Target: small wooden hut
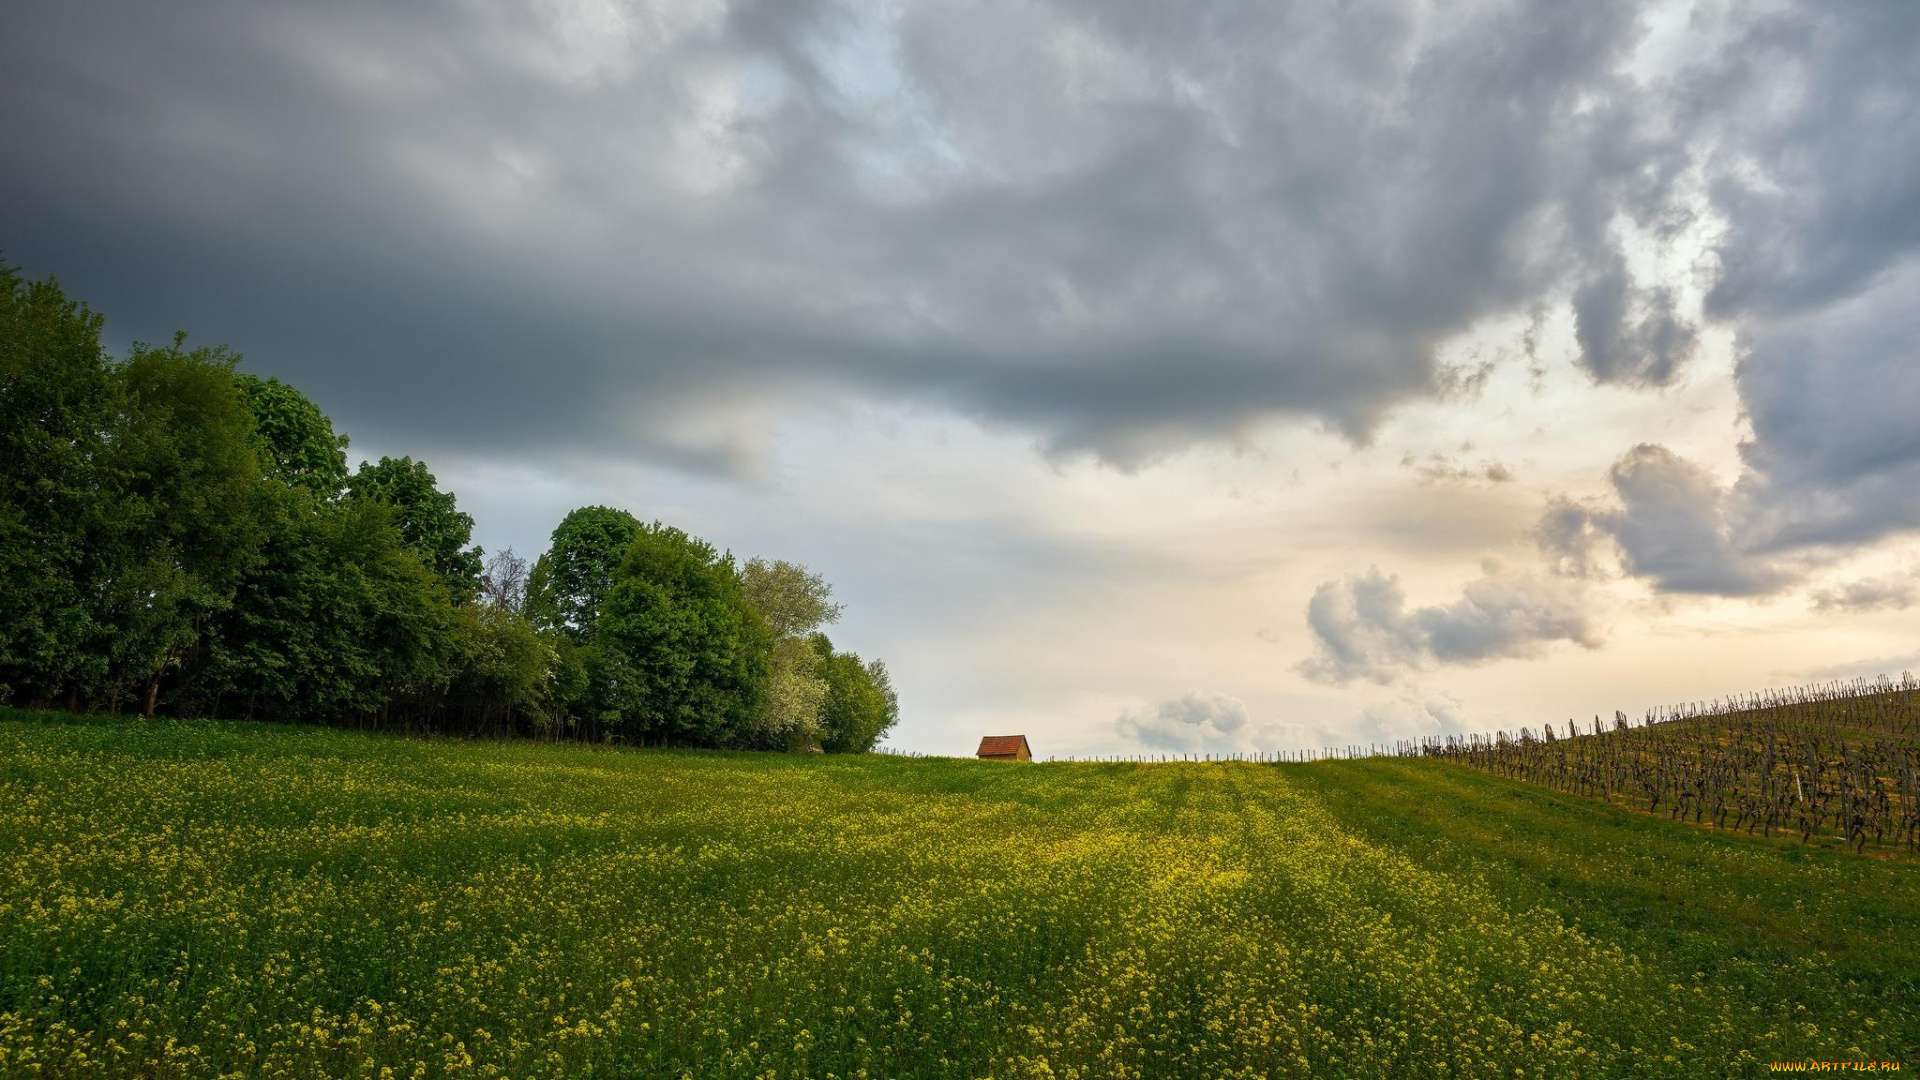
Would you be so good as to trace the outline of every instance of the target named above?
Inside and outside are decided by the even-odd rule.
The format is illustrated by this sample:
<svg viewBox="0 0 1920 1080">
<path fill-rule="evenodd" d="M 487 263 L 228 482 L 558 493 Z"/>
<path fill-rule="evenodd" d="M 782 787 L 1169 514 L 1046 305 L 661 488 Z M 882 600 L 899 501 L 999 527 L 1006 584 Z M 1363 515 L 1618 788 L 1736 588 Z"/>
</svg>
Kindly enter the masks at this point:
<svg viewBox="0 0 1920 1080">
<path fill-rule="evenodd" d="M 982 738 L 977 754 L 980 759 L 998 760 L 1031 761 L 1032 756 L 1030 748 L 1024 735 L 1006 735 L 1002 736 L 986 736 Z"/>
</svg>

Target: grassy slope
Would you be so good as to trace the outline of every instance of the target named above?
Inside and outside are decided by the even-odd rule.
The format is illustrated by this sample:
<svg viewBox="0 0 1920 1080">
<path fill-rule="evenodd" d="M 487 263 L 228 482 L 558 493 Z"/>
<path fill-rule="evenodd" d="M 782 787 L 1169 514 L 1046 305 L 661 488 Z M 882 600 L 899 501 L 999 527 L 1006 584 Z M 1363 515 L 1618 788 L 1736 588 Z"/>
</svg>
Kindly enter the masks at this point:
<svg viewBox="0 0 1920 1080">
<path fill-rule="evenodd" d="M 1425 869 L 1486 881 L 1509 908 L 1544 907 L 1559 912 L 1582 931 L 1641 954 L 1663 958 L 1675 973 L 1699 971 L 1715 982 L 1749 979 L 1743 963 L 1762 964 L 1773 995 L 1798 1000 L 1827 1017 L 1844 1017 L 1848 1010 L 1830 1006 L 1831 983 L 1856 984 L 1861 995 L 1901 1001 L 1909 1014 L 1903 1038 L 1909 1050 L 1920 1043 L 1914 1008 L 1920 1008 L 1920 866 L 1909 860 L 1855 856 L 1834 842 L 1805 845 L 1797 839 L 1765 838 L 1681 823 L 1421 758 L 1321 763 L 1291 774 L 1351 831 L 1405 853 Z"/>
<path fill-rule="evenodd" d="M 556 1075 L 849 1076 L 1714 1075 L 1758 1072 L 1748 1058 L 1914 1057 L 1916 867 L 1710 833 L 1425 762 L 1246 765 L 991 765 L 969 762 L 609 751 L 531 745 L 432 743 L 253 725 L 47 722 L 15 717 L 0 736 L 0 1075 Z"/>
</svg>

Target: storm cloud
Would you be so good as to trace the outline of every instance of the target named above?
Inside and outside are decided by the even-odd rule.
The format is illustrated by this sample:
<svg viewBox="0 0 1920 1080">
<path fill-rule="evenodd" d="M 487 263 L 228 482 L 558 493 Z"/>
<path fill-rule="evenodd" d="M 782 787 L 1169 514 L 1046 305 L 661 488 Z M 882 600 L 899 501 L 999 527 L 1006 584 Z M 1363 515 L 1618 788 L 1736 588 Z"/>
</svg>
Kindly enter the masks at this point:
<svg viewBox="0 0 1920 1080">
<path fill-rule="evenodd" d="M 1914 422 L 1920 399 L 1920 260 L 1886 274 L 1862 297 L 1758 334 L 1737 369 L 1737 381 L 1754 434 L 1741 450 L 1746 469 L 1737 490 L 1751 544 L 1759 551 L 1783 551 L 1818 546 L 1849 548 L 1920 527 L 1920 425 Z"/>
<path fill-rule="evenodd" d="M 1841 10 L 1817 5 L 1776 5 L 1722 25 L 1725 48 L 1675 81 L 1677 113 L 1696 132 L 1707 203 L 1726 224 L 1711 249 L 1705 313 L 1740 329 L 1736 386 L 1752 435 L 1740 446 L 1743 470 L 1726 491 L 1664 448 L 1638 447 L 1616 464 L 1612 478 L 1622 502 L 1593 520 L 1618 540 L 1630 570 L 1647 577 L 1657 590 L 1738 596 L 1774 593 L 1800 580 L 1807 568 L 1920 526 L 1920 365 L 1920 115 L 1920 6 L 1881 2 Z"/>
<path fill-rule="evenodd" d="M 1774 594 L 1801 581 L 1810 569 L 1887 538 L 1920 530 L 1920 426 L 1913 422 L 1920 395 L 1920 262 L 1890 272 L 1863 296 L 1815 314 L 1781 322 L 1748 342 L 1736 370 L 1736 384 L 1752 436 L 1740 445 L 1741 471 L 1729 485 L 1663 446 L 1644 443 L 1625 452 L 1608 473 L 1616 499 L 1585 506 L 1559 499 L 1549 505 L 1535 534 L 1543 551 L 1560 572 L 1581 578 L 1603 575 L 1608 541 L 1615 543 L 1625 568 L 1662 593 L 1749 596 Z"/>
<path fill-rule="evenodd" d="M 1563 577 L 1598 580 L 1611 576 L 1614 562 L 1622 572 L 1645 579 L 1657 593 L 1741 597 L 1767 595 L 1795 583 L 1801 575 L 1758 553 L 1748 521 L 1747 489 L 1729 489 L 1701 466 L 1658 444 L 1639 444 L 1622 455 L 1608 473 L 1615 500 L 1584 504 L 1561 498 L 1550 502 L 1533 534 L 1551 569 Z"/>
<path fill-rule="evenodd" d="M 0 197 L 22 208 L 3 241 L 14 259 L 78 283 L 129 333 L 163 334 L 177 324 L 232 343 L 363 429 L 484 453 L 590 445 L 727 471 L 758 454 L 783 401 L 856 393 L 927 401 L 1036 434 L 1045 449 L 1133 465 L 1198 442 L 1235 442 L 1275 419 L 1309 418 L 1363 439 L 1388 410 L 1445 389 L 1435 347 L 1484 319 L 1576 295 L 1584 360 L 1599 380 L 1667 382 L 1690 355 L 1691 332 L 1666 289 L 1627 270 L 1634 236 L 1676 228 L 1698 210 L 1683 184 L 1699 130 L 1764 140 L 1713 108 L 1711 87 L 1745 85 L 1716 66 L 1637 72 L 1650 14 L 1637 4 L 1522 2 L 1432 11 L 1400 3 L 1220 4 L 1176 15 L 1138 4 L 927 3 L 897 9 L 826 1 L 648 6 L 602 2 L 289 5 L 65 0 L 17 9 L 0 52 L 0 114 L 11 144 Z M 1723 310 L 1765 290 L 1763 281 L 1723 293 Z M 1820 52 L 1801 59 L 1824 73 L 1845 58 Z"/>
</svg>

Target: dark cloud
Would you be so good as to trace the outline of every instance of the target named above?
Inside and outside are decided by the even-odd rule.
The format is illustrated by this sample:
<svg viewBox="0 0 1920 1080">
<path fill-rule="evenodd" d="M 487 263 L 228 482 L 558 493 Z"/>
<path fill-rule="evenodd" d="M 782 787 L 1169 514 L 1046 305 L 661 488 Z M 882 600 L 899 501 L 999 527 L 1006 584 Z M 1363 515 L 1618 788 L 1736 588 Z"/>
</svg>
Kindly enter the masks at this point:
<svg viewBox="0 0 1920 1080">
<path fill-rule="evenodd" d="M 1609 476 L 1620 502 L 1619 509 L 1596 515 L 1595 523 L 1618 543 L 1627 571 L 1649 578 L 1659 591 L 1736 596 L 1768 593 L 1788 583 L 1787 575 L 1751 555 L 1737 522 L 1729 520 L 1729 494 L 1706 470 L 1659 445 L 1641 444 L 1628 451 L 1613 467 Z"/>
<path fill-rule="evenodd" d="M 32 272 L 55 271 L 111 315 L 115 332 L 153 337 L 180 325 L 248 351 L 257 365 L 293 379 L 363 435 L 486 453 L 593 446 L 726 471 L 751 460 L 779 403 L 794 394 L 855 392 L 939 400 L 986 421 L 1035 431 L 1048 449 L 1133 465 L 1198 441 L 1241 438 L 1274 417 L 1314 417 L 1360 438 L 1395 404 L 1448 390 L 1434 346 L 1489 315 L 1523 310 L 1619 264 L 1610 220 L 1671 212 L 1672 137 L 1637 121 L 1639 88 L 1619 70 L 1643 32 L 1632 4 L 1513 3 L 1428 19 L 1399 4 L 1219 5 L 1174 19 L 1145 5 L 927 3 L 891 15 L 829 2 L 647 8 L 610 4 L 268 4 L 71 0 L 16 8 L 0 50 L 0 119 L 10 136 L 0 198 L 19 208 L 2 243 Z M 1655 380 L 1669 367 L 1634 330 L 1606 362 Z"/>
<path fill-rule="evenodd" d="M 1618 259 L 1576 289 L 1572 299 L 1581 363 L 1597 382 L 1656 386 L 1670 383 L 1685 362 L 1691 358 L 1697 346 L 1698 330 L 1677 315 L 1677 291 L 1670 287 L 1634 287 L 1623 258 Z"/>
<path fill-rule="evenodd" d="M 1714 210 L 1726 224 L 1715 246 L 1707 312 L 1742 328 L 1737 387 L 1753 435 L 1741 448 L 1745 469 L 1723 502 L 1722 545 L 1699 557 L 1726 559 L 1720 578 L 1702 564 L 1693 580 L 1709 591 L 1748 592 L 1778 589 L 1794 578 L 1777 570 L 1782 556 L 1809 566 L 1920 525 L 1920 364 L 1920 164 L 1920 5 L 1887 0 L 1838 8 L 1806 3 L 1745 11 L 1711 59 L 1695 62 L 1676 83 L 1682 124 L 1702 133 L 1701 164 Z M 1678 506 L 1672 528 L 1687 529 Z"/>
<path fill-rule="evenodd" d="M 1606 536 L 1597 523 L 1595 511 L 1569 499 L 1556 498 L 1551 500 L 1533 532 L 1533 536 L 1551 571 L 1560 576 L 1589 580 L 1602 580 L 1609 576 L 1604 557 Z"/>
<path fill-rule="evenodd" d="M 0 50 L 7 253 L 31 273 L 56 272 L 111 316 L 114 333 L 157 338 L 183 325 L 300 384 L 363 437 L 486 454 L 585 448 L 728 472 L 754 461 L 776 412 L 795 395 L 854 393 L 940 402 L 986 422 L 1034 432 L 1047 450 L 1133 465 L 1199 441 L 1242 440 L 1275 418 L 1312 418 L 1361 439 L 1396 404 L 1460 392 L 1477 378 L 1436 362 L 1436 345 L 1478 323 L 1572 302 L 1581 362 L 1597 381 L 1658 387 L 1685 368 L 1698 339 L 1673 282 L 1638 279 L 1634 236 L 1669 239 L 1707 215 L 1714 222 L 1707 312 L 1750 331 L 1741 388 L 1756 418 L 1755 473 L 1783 492 L 1845 463 L 1794 435 L 1830 407 L 1777 394 L 1798 366 L 1833 387 L 1906 356 L 1861 332 L 1856 353 L 1803 349 L 1833 307 L 1887 288 L 1920 249 L 1920 9 L 1907 0 L 1694 10 L 1680 65 L 1643 64 L 1650 4 L 1529 0 L 1427 11 L 1396 2 L 1216 3 L 1174 14 L 1148 3 L 928 3 L 891 11 L 829 0 L 641 6 L 609 1 L 295 5 L 214 0 L 30 0 L 12 7 Z M 1777 542 L 1870 534 L 1864 511 L 1779 527 Z M 1902 485 L 1865 471 L 1855 508 Z"/>
<path fill-rule="evenodd" d="M 1623 455 L 1608 472 L 1615 500 L 1586 506 L 1566 499 L 1552 499 L 1532 534 L 1553 572 L 1567 578 L 1602 579 L 1610 576 L 1608 555 L 1616 555 L 1623 571 L 1646 579 L 1660 593 L 1749 596 L 1771 593 L 1791 584 L 1797 577 L 1754 553 L 1739 519 L 1735 495 L 1700 466 L 1657 444 L 1640 444 Z"/>
<path fill-rule="evenodd" d="M 1716 250 L 1718 273 L 1708 298 L 1708 312 L 1723 318 L 1776 317 L 1814 310 L 1858 294 L 1891 268 L 1911 259 L 1920 245 L 1920 22 L 1920 6 L 1901 0 L 1870 0 L 1838 7 L 1824 4 L 1734 5 L 1722 48 L 1692 64 L 1676 84 L 1679 123 L 1699 131 L 1704 142 L 1703 162 L 1714 208 L 1728 223 Z"/>
<path fill-rule="evenodd" d="M 1609 472 L 1616 499 L 1587 507 L 1563 501 L 1550 504 L 1534 535 L 1558 573 L 1582 578 L 1604 574 L 1604 554 L 1613 540 L 1626 569 L 1662 592 L 1742 596 L 1774 594 L 1801 581 L 1807 571 L 1854 549 L 1920 528 L 1920 426 L 1912 421 L 1920 402 L 1920 260 L 1887 273 L 1861 297 L 1794 319 L 1771 323 L 1747 341 L 1735 378 L 1752 435 L 1741 447 L 1743 471 L 1725 488 L 1703 469 L 1658 445 L 1641 445 L 1627 452 Z"/>
<path fill-rule="evenodd" d="M 1409 610 L 1400 580 L 1371 567 L 1367 573 L 1320 585 L 1309 602 L 1306 618 L 1318 641 L 1318 655 L 1299 665 L 1301 673 L 1317 681 L 1339 684 L 1362 678 L 1386 684 L 1407 673 L 1434 665 L 1472 665 L 1502 658 L 1538 656 L 1552 642 L 1569 641 L 1591 649 L 1601 644 L 1601 636 L 1584 591 L 1564 580 L 1514 573 L 1489 563 L 1484 576 L 1464 586 L 1462 598 L 1451 603 Z"/>
<path fill-rule="evenodd" d="M 1913 420 L 1920 407 L 1920 266 L 1920 259 L 1887 274 L 1864 296 L 1784 325 L 1770 326 L 1751 340 L 1737 372 L 1740 395 L 1754 433 L 1742 451 L 1747 470 L 1737 488 L 1746 528 L 1757 551 L 1783 551 L 1814 546 L 1852 547 L 1920 526 L 1920 425 Z"/>
</svg>

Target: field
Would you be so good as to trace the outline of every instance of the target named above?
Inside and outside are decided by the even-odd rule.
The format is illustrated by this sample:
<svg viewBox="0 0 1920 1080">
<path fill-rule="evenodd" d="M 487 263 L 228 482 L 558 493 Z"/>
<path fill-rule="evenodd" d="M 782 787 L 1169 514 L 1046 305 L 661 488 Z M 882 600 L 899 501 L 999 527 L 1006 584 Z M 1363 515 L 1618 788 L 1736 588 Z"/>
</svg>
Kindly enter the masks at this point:
<svg viewBox="0 0 1920 1080">
<path fill-rule="evenodd" d="M 1386 759 L 1308 764 L 985 764 L 968 761 L 611 750 L 533 744 L 403 740 L 319 729 L 243 724 L 72 721 L 10 713 L 0 720 L 0 1076 L 635 1077 L 1561 1077 L 1762 1075 L 1772 1060 L 1920 1061 L 1920 868 L 1909 860 L 1698 827 L 1434 760 Z"/>
</svg>

